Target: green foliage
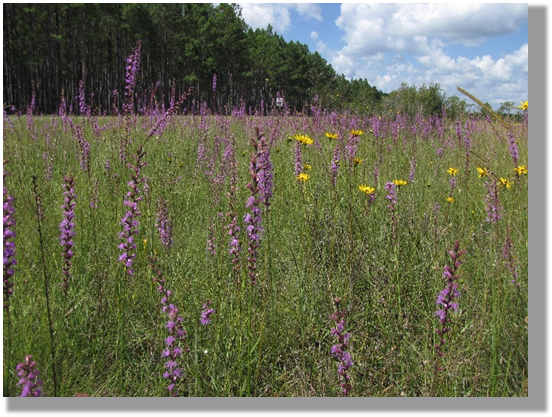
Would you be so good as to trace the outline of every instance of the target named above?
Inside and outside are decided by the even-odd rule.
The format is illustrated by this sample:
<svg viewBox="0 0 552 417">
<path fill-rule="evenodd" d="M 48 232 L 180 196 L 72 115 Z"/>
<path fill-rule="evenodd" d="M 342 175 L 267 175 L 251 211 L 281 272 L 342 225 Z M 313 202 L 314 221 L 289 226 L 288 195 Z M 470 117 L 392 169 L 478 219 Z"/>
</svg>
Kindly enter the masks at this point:
<svg viewBox="0 0 552 417">
<path fill-rule="evenodd" d="M 415 117 L 418 114 L 425 117 L 440 114 L 445 104 L 445 95 L 438 83 L 431 83 L 427 86 L 424 82 L 418 86 L 402 83 L 398 90 L 392 92 L 384 101 L 384 109 L 407 114 L 411 117 Z"/>
<path fill-rule="evenodd" d="M 333 300 L 341 296 L 354 366 L 350 370 L 353 396 L 528 396 L 528 214 L 527 210 L 528 176 L 515 176 L 503 125 L 462 119 L 471 137 L 471 153 L 456 138 L 456 121 L 441 120 L 439 127 L 422 120 L 417 128 L 403 115 L 376 114 L 363 118 L 340 114 L 335 117 L 248 117 L 174 116 L 162 135 L 146 138 L 158 115 L 134 119 L 69 116 L 90 146 L 90 170 L 82 170 L 75 130 L 58 117 L 34 117 L 35 140 L 25 118 L 13 118 L 14 129 L 5 125 L 3 149 L 9 175 L 3 184 L 15 200 L 17 265 L 9 320 L 4 314 L 4 329 L 10 329 L 11 344 L 4 344 L 4 387 L 16 396 L 15 364 L 31 353 L 42 374 L 45 394 L 52 395 L 52 363 L 57 367 L 61 397 L 83 392 L 91 396 L 163 396 L 167 394 L 162 353 L 168 329 L 147 257 L 155 254 L 185 328 L 190 351 L 182 356 L 183 379 L 178 388 L 182 396 L 337 396 L 341 392 L 336 360 L 331 356 Z M 274 171 L 274 193 L 270 212 L 263 211 L 263 232 L 257 265 L 258 283 L 252 287 L 246 273 L 248 235 L 243 220 L 249 195 L 251 144 L 258 126 L 271 141 L 270 156 Z M 148 177 L 148 192 L 142 186 L 134 277 L 128 277 L 118 259 L 121 225 L 133 158 L 140 144 L 146 153 L 141 175 Z M 462 258 L 458 304 L 440 363 L 444 370 L 435 374 L 436 296 L 444 288 L 443 267 L 452 262 L 448 254 L 458 239 L 467 252 Z M 60 288 L 62 259 L 59 235 L 64 175 L 74 175 L 76 196 L 73 276 L 67 299 Z M 221 137 L 234 142 L 238 177 L 235 203 L 230 210 L 230 179 L 218 182 L 208 172 L 225 173 L 231 168 L 222 162 Z M 229 249 L 228 212 L 235 211 L 241 231 L 241 290 L 237 288 Z M 486 222 L 486 181 L 508 178 L 514 186 L 498 188 L 503 217 L 496 225 Z M 167 201 L 175 241 L 169 254 L 163 249 L 155 224 L 159 197 Z M 300 184 L 295 178 L 295 141 L 288 138 L 298 133 L 310 135 L 316 143 L 302 148 L 303 162 L 310 165 L 310 180 Z M 43 230 L 45 254 L 41 259 L 31 176 L 36 175 L 44 209 Z M 409 178 L 413 160 L 416 168 L 411 182 L 399 188 L 394 222 L 390 214 L 386 182 Z M 42 267 L 48 272 L 56 352 L 51 358 Z M 520 164 L 528 165 L 527 125 L 512 126 L 518 144 Z M 350 164 L 344 151 L 351 129 L 363 130 L 355 155 L 363 161 Z M 216 313 L 209 327 L 198 323 L 204 301 L 211 300 Z M 331 163 L 336 145 L 342 150 L 335 186 L 331 180 Z M 197 157 L 201 144 L 215 163 L 205 167 Z M 375 188 L 374 200 L 357 189 L 362 183 Z M 212 257 L 205 247 L 213 235 L 218 248 Z M 451 188 L 449 167 L 457 168 L 457 187 Z M 510 259 L 503 256 L 503 246 L 509 238 L 512 244 Z M 493 175 L 479 178 L 476 167 L 485 166 Z M 327 139 L 325 131 L 338 132 L 340 139 Z M 399 139 L 392 137 L 395 124 L 399 127 Z M 514 285 L 512 267 L 519 273 Z M 106 130 L 95 131 L 94 121 Z M 124 143 L 130 131 L 133 143 Z M 97 209 L 89 204 L 97 196 Z"/>
</svg>

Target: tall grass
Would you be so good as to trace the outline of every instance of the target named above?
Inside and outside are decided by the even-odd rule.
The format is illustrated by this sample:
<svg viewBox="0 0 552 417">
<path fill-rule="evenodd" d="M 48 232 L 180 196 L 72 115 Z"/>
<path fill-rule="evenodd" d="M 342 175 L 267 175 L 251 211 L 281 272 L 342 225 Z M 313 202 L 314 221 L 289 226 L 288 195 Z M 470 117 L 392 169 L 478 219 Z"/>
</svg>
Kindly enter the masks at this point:
<svg viewBox="0 0 552 417">
<path fill-rule="evenodd" d="M 42 371 L 44 395 L 70 396 L 84 392 L 91 396 L 168 396 L 164 351 L 168 334 L 155 270 L 149 267 L 151 256 L 178 311 L 186 337 L 178 363 L 183 375 L 175 379 L 179 396 L 340 396 L 345 382 L 349 396 L 528 396 L 528 348 L 527 303 L 528 281 L 528 175 L 515 173 L 505 125 L 467 117 L 460 120 L 426 119 L 385 114 L 363 119 L 351 115 L 279 116 L 214 116 L 203 110 L 200 114 L 165 118 L 160 130 L 161 115 L 118 117 L 35 116 L 29 125 L 27 116 L 4 116 L 4 158 L 9 159 L 10 176 L 5 179 L 15 207 L 17 260 L 9 309 L 10 343 L 4 343 L 4 386 L 13 396 L 18 378 L 12 366 L 30 353 Z M 435 372 L 436 345 L 440 343 L 437 297 L 447 282 L 443 272 L 456 241 L 465 253 L 458 274 L 458 309 L 452 312 L 439 372 Z M 245 216 L 252 213 L 250 204 L 252 175 L 262 175 L 251 167 L 263 151 L 269 154 L 273 184 L 269 210 L 255 199 L 262 222 L 256 246 L 252 247 Z M 74 208 L 75 231 L 70 285 L 64 294 L 64 259 L 59 240 L 65 177 L 72 176 L 78 201 Z M 138 233 L 134 235 L 133 275 L 128 273 L 120 260 L 126 194 L 135 185 L 140 192 Z M 353 361 L 346 378 L 338 373 L 340 361 L 332 354 L 336 310 L 346 318 L 347 346 L 339 339 Z M 495 223 L 487 221 L 487 181 L 495 181 L 502 217 Z M 527 165 L 527 128 L 513 124 L 508 131 L 516 139 L 520 165 Z M 303 168 L 309 179 L 303 182 L 296 179 L 296 135 L 309 135 L 314 143 L 300 146 Z M 159 231 L 159 201 L 171 223 L 171 250 Z M 386 183 L 401 180 L 413 180 L 396 188 L 397 201 L 391 212 Z M 207 326 L 199 322 L 208 299 L 214 311 Z M 127 166 L 141 148 L 139 177 Z M 43 212 L 38 225 L 35 196 L 38 191 Z M 450 167 L 457 168 L 456 187 L 450 187 Z M 375 188 L 373 199 L 359 189 L 359 184 Z M 489 176 L 479 177 L 478 167 L 487 169 Z M 338 134 L 336 140 L 325 136 L 325 131 Z M 256 255 L 255 270 L 247 258 Z M 263 135 L 265 146 L 254 148 Z"/>
</svg>

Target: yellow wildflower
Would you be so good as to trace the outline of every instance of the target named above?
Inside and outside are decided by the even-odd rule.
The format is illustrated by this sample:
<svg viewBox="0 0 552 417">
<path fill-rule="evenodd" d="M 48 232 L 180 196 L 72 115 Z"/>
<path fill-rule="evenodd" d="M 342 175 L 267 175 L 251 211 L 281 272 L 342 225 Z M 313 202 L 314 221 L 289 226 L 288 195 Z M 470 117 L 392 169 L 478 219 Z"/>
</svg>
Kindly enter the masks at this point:
<svg viewBox="0 0 552 417">
<path fill-rule="evenodd" d="M 308 164 L 304 164 L 304 168 L 308 170 L 311 170 L 312 168 L 312 166 Z"/>
<path fill-rule="evenodd" d="M 373 194 L 375 192 L 375 188 L 370 187 L 366 185 L 359 185 L 359 190 L 365 193 L 366 194 Z"/>
<path fill-rule="evenodd" d="M 449 197 L 446 198 L 446 201 L 450 203 L 453 203 L 454 202 L 454 198 L 449 196 Z"/>
<path fill-rule="evenodd" d="M 337 133 L 325 132 L 325 136 L 329 138 L 330 139 L 336 139 L 338 138 L 338 134 Z"/>
<path fill-rule="evenodd" d="M 525 110 L 523 111 L 528 110 L 528 101 L 527 101 L 522 102 L 524 101 L 520 102 L 521 104 L 521 106 L 518 106 L 518 108 L 523 110 Z"/>
<path fill-rule="evenodd" d="M 297 134 L 293 136 L 293 140 L 294 139 L 301 143 L 306 145 L 310 145 L 314 142 L 312 138 L 311 139 L 308 135 L 302 134 Z"/>
<path fill-rule="evenodd" d="M 514 172 L 515 171 L 517 176 L 520 176 L 524 174 L 527 174 L 528 172 L 525 166 L 523 165 L 517 166 L 519 167 L 514 168 Z"/>
<path fill-rule="evenodd" d="M 501 177 L 499 180 L 500 185 L 503 186 L 504 186 L 509 189 L 510 188 L 511 188 L 512 183 L 506 179 Z"/>
<path fill-rule="evenodd" d="M 479 173 L 478 177 L 485 177 L 489 175 L 489 174 L 486 168 L 477 167 L 477 170 Z"/>
<path fill-rule="evenodd" d="M 143 245 L 145 251 L 147 248 L 147 239 L 143 239 Z"/>
<path fill-rule="evenodd" d="M 450 175 L 455 176 L 458 172 L 458 170 L 456 168 L 452 167 L 447 170 L 447 171 Z"/>
<path fill-rule="evenodd" d="M 394 181 L 393 179 L 393 183 L 400 187 L 406 185 L 407 185 L 407 181 L 403 180 L 399 180 L 395 179 Z"/>
<path fill-rule="evenodd" d="M 354 165 L 358 165 L 362 163 L 363 161 L 362 159 L 355 157 L 353 160 Z"/>
<path fill-rule="evenodd" d="M 356 130 L 354 129 L 350 131 L 350 135 L 355 136 L 359 136 L 363 134 L 364 132 L 361 130 Z"/>
<path fill-rule="evenodd" d="M 295 178 L 300 181 L 305 182 L 310 179 L 310 176 L 308 174 L 304 173 L 301 173 Z"/>
</svg>

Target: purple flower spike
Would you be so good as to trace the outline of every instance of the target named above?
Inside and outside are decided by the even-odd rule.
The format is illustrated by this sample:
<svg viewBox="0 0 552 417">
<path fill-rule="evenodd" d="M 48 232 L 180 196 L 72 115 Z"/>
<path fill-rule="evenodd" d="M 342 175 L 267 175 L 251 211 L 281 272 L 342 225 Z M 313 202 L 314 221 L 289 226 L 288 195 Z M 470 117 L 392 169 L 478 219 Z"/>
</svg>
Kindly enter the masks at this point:
<svg viewBox="0 0 552 417">
<path fill-rule="evenodd" d="M 245 214 L 244 220 L 249 238 L 249 245 L 248 249 L 249 255 L 247 259 L 248 263 L 248 271 L 252 284 L 256 284 L 257 274 L 257 258 L 258 250 L 263 229 L 261 226 L 262 220 L 262 213 L 261 204 L 265 205 L 268 212 L 270 204 L 270 199 L 272 195 L 272 166 L 269 156 L 269 146 L 266 142 L 265 138 L 258 128 L 256 128 L 257 138 L 252 138 L 251 143 L 254 148 L 251 158 L 250 169 L 251 181 L 247 186 L 251 192 L 251 196 L 247 200 L 246 207 L 252 212 Z"/>
<path fill-rule="evenodd" d="M 502 207 L 499 200 L 497 184 L 495 180 L 489 179 L 485 184 L 487 189 L 486 202 L 487 203 L 486 210 L 487 215 L 486 217 L 486 221 L 492 224 L 497 223 L 502 217 Z"/>
<path fill-rule="evenodd" d="M 212 301 L 208 300 L 203 306 L 203 310 L 200 319 L 200 323 L 203 325 L 207 325 L 211 323 L 211 321 L 210 316 L 215 313 L 215 310 L 209 307 Z"/>
<path fill-rule="evenodd" d="M 42 382 L 39 378 L 40 372 L 36 368 L 36 362 L 32 361 L 32 355 L 27 355 L 25 358 L 25 362 L 19 363 L 16 367 L 17 375 L 21 378 L 17 384 L 18 386 L 22 386 L 22 391 L 20 397 L 39 397 L 43 396 L 42 389 Z"/>
<path fill-rule="evenodd" d="M 74 212 L 76 195 L 74 189 L 75 185 L 73 176 L 64 176 L 65 183 L 63 185 L 65 191 L 63 194 L 65 204 L 62 205 L 63 213 L 63 219 L 59 226 L 61 234 L 60 235 L 60 244 L 62 247 L 63 264 L 62 268 L 63 278 L 62 286 L 65 296 L 67 296 L 70 278 L 71 277 L 70 270 L 74 253 L 72 249 L 74 245 L 72 238 L 75 236 Z"/>
<path fill-rule="evenodd" d="M 15 218 L 14 216 L 15 210 L 13 206 L 13 197 L 9 195 L 5 185 L 3 188 L 3 249 L 3 278 L 4 282 L 3 289 L 3 295 L 4 309 L 9 310 L 9 297 L 12 296 L 14 283 L 10 281 L 14 274 L 14 267 L 17 263 L 15 256 L 15 248 L 16 248 L 14 240 L 16 235 L 14 230 L 15 224 Z M 6 177 L 10 174 L 4 170 L 3 175 L 4 185 L 6 182 Z"/>
<path fill-rule="evenodd" d="M 158 290 L 162 295 L 162 310 L 165 314 L 168 320 L 166 326 L 169 335 L 165 338 L 165 348 L 161 354 L 165 361 L 163 377 L 169 380 L 167 388 L 171 396 L 175 398 L 178 394 L 177 389 L 177 384 L 183 375 L 179 362 L 182 353 L 189 353 L 189 348 L 186 343 L 186 337 L 187 333 L 184 329 L 182 323 L 183 317 L 177 314 L 179 310 L 170 301 L 171 291 L 166 288 L 166 282 L 160 269 L 156 267 L 157 258 L 149 257 L 151 266 L 155 274 L 153 282 L 158 284 Z"/>
<path fill-rule="evenodd" d="M 441 326 L 436 331 L 440 337 L 440 343 L 435 345 L 436 351 L 438 358 L 445 355 L 442 348 L 445 343 L 444 335 L 451 330 L 447 326 L 451 320 L 449 316 L 449 311 L 454 311 L 458 309 L 458 305 L 455 301 L 460 295 L 457 282 L 458 276 L 456 273 L 462 262 L 459 258 L 466 252 L 464 250 L 460 251 L 459 248 L 459 242 L 457 241 L 453 250 L 449 252 L 449 254 L 454 262 L 453 267 L 446 265 L 444 269 L 443 277 L 446 278 L 445 288 L 438 294 L 436 304 L 443 307 L 435 312 L 435 314 L 439 319 Z M 442 369 L 438 364 L 437 360 L 435 369 L 438 371 Z"/>
<path fill-rule="evenodd" d="M 123 253 L 118 259 L 125 265 L 127 274 L 134 275 L 134 271 L 132 267 L 136 253 L 135 254 L 136 247 L 133 236 L 139 233 L 139 224 L 138 217 L 142 214 L 138 209 L 138 204 L 142 199 L 138 185 L 146 180 L 140 176 L 141 168 L 147 164 L 142 160 L 146 152 L 142 150 L 142 146 L 140 146 L 136 155 L 133 155 L 136 160 L 136 165 L 127 164 L 134 172 L 131 176 L 131 181 L 127 184 L 131 189 L 127 194 L 123 205 L 129 209 L 122 218 L 121 223 L 123 227 L 123 231 L 119 233 L 118 237 L 123 241 L 118 247 Z"/>
<path fill-rule="evenodd" d="M 173 243 L 172 232 L 172 223 L 169 217 L 168 201 L 162 198 L 158 199 L 158 210 L 157 214 L 156 225 L 162 245 L 166 252 L 169 254 Z"/>
<path fill-rule="evenodd" d="M 352 388 L 348 371 L 354 364 L 351 356 L 347 349 L 349 345 L 350 334 L 348 332 L 344 332 L 345 324 L 345 310 L 340 311 L 339 308 L 341 302 L 341 298 L 335 298 L 334 302 L 336 310 L 331 316 L 331 319 L 336 323 L 335 327 L 331 329 L 331 334 L 337 339 L 337 343 L 331 348 L 331 353 L 338 361 L 338 373 L 342 381 L 341 386 L 343 396 L 348 396 Z"/>
</svg>

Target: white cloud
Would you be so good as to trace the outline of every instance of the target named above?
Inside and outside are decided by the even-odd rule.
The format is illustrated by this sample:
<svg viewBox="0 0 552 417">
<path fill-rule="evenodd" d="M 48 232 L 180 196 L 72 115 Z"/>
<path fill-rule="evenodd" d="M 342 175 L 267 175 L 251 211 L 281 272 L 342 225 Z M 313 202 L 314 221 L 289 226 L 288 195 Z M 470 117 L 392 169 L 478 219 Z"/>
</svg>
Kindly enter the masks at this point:
<svg viewBox="0 0 552 417">
<path fill-rule="evenodd" d="M 316 31 L 312 31 L 310 37 L 312 38 L 310 39 L 317 40 L 319 36 L 319 35 Z"/>
<path fill-rule="evenodd" d="M 274 30 L 280 34 L 285 32 L 292 26 L 290 10 L 296 10 L 301 17 L 308 20 L 312 19 L 322 21 L 321 7 L 317 4 L 311 3 L 241 3 L 240 6 L 242 9 L 242 17 L 249 26 L 254 29 L 266 29 L 270 23 Z"/>
<path fill-rule="evenodd" d="M 266 29 L 269 23 L 277 33 L 284 33 L 291 25 L 291 19 L 289 9 L 290 5 L 286 4 L 251 3 L 244 3 L 240 5 L 242 9 L 242 17 L 249 26 L 254 29 Z"/>
<path fill-rule="evenodd" d="M 295 7 L 300 16 L 309 19 L 314 19 L 320 21 L 322 20 L 321 9 L 319 5 L 314 3 L 296 3 Z"/>
<path fill-rule="evenodd" d="M 327 51 L 329 61 L 337 72 L 353 78 L 365 78 L 379 89 L 387 92 L 399 88 L 401 81 L 413 84 L 438 82 L 448 95 L 458 94 L 455 86 L 460 86 L 494 105 L 508 96 L 510 101 L 521 100 L 527 93 L 528 63 L 528 46 L 524 45 L 516 51 L 497 57 L 486 55 L 472 59 L 460 56 L 451 56 L 448 47 L 457 44 L 470 47 L 479 44 L 487 38 L 515 32 L 522 23 L 527 21 L 528 13 L 527 4 L 466 4 L 462 3 L 428 4 L 362 4 L 342 3 L 340 15 L 335 21 L 336 26 L 344 32 L 343 39 L 345 46 L 338 51 Z"/>
<path fill-rule="evenodd" d="M 528 9 L 527 4 L 470 4 L 460 3 L 407 4 L 368 4 L 342 3 L 341 14 L 334 23 L 345 32 L 343 39 L 346 43 L 344 52 L 353 55 L 367 55 L 387 50 L 415 52 L 419 51 L 419 47 L 424 45 L 417 41 L 418 37 L 431 38 L 443 37 L 448 42 L 472 46 L 478 44 L 487 38 L 514 32 L 520 24 L 528 19 Z"/>
</svg>

